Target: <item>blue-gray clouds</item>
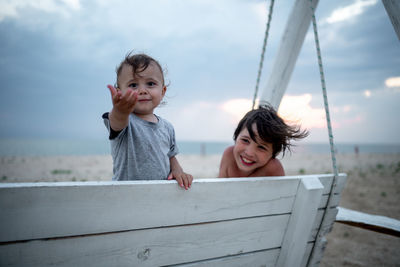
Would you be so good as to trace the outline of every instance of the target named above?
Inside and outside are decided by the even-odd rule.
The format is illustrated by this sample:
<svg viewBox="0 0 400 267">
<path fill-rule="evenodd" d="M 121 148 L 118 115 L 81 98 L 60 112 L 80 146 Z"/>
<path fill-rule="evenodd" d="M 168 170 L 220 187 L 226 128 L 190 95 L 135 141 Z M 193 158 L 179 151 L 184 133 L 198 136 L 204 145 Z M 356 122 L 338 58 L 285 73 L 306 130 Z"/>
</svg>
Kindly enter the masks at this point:
<svg viewBox="0 0 400 267">
<path fill-rule="evenodd" d="M 159 60 L 166 71 L 166 80 L 170 83 L 167 94 L 167 105 L 155 111 L 174 123 L 178 140 L 230 140 L 237 121 L 251 106 L 267 15 L 268 1 L 185 1 L 181 0 L 123 1 L 81 1 L 77 0 L 17 1 L 0 1 L 0 137 L 81 138 L 106 138 L 106 132 L 101 119 L 101 113 L 111 110 L 111 101 L 106 85 L 115 82 L 115 67 L 129 50 L 147 53 Z M 399 142 L 398 103 L 400 99 L 400 85 L 384 84 L 387 79 L 400 76 L 400 43 L 381 2 L 375 0 L 342 1 L 320 1 L 316 14 L 335 136 L 338 142 Z M 280 113 L 300 122 L 311 131 L 309 141 L 327 142 L 322 99 L 313 36 L 309 29 L 289 85 Z M 276 1 L 268 43 L 260 89 L 264 89 L 289 14 L 294 1 Z M 293 118 L 293 106 L 299 117 Z"/>
</svg>

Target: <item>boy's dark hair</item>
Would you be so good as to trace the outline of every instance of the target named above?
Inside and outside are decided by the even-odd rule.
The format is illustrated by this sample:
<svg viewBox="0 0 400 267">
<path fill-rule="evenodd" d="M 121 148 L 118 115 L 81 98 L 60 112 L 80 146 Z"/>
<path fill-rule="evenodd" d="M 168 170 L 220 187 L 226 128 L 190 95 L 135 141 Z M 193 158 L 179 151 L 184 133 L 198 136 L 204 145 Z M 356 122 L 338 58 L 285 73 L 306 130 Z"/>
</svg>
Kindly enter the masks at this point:
<svg viewBox="0 0 400 267">
<path fill-rule="evenodd" d="M 120 87 L 118 85 L 118 78 L 121 72 L 124 65 L 128 65 L 132 66 L 133 70 L 132 69 L 133 74 L 137 74 L 142 72 L 147 69 L 151 62 L 154 62 L 156 65 L 160 70 L 161 71 L 163 80 L 162 81 L 164 86 L 164 73 L 162 68 L 158 61 L 151 57 L 145 54 L 133 54 L 133 52 L 129 52 L 125 57 L 124 59 L 116 69 L 117 78 L 117 82 L 116 87 Z"/>
<path fill-rule="evenodd" d="M 234 139 L 235 141 L 244 127 L 248 130 L 251 138 L 256 142 L 256 136 L 251 126 L 255 124 L 260 139 L 268 143 L 271 143 L 273 148 L 272 154 L 272 158 L 274 158 L 282 151 L 284 156 L 286 149 L 290 151 L 291 144 L 290 139 L 301 139 L 308 136 L 308 131 L 299 129 L 301 127 L 287 125 L 281 117 L 277 113 L 274 108 L 269 105 L 263 105 L 256 109 L 249 111 L 242 119 L 239 123 L 234 133 Z"/>
</svg>

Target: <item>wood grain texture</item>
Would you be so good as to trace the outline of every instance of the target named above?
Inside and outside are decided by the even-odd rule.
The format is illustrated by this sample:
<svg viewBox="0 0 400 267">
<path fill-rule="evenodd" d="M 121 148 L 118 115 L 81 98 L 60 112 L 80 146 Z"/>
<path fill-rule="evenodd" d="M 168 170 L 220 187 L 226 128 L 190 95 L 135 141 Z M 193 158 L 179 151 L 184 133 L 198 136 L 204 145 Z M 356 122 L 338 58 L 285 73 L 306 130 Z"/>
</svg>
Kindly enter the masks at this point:
<svg viewBox="0 0 400 267">
<path fill-rule="evenodd" d="M 394 236 L 400 237 L 400 221 L 395 219 L 384 216 L 373 215 L 340 207 L 338 207 L 338 213 L 336 219 L 337 222 L 354 226 L 361 228 L 370 230 Z"/>
<path fill-rule="evenodd" d="M 347 178 L 347 174 L 340 174 L 335 178 L 334 175 L 320 176 L 319 178 L 324 185 L 324 192 L 327 196 L 325 207 L 319 208 L 317 217 L 314 223 L 313 231 L 311 232 L 311 236 L 309 237 L 309 241 L 313 241 L 313 247 L 310 254 L 308 261 L 307 266 L 318 266 L 322 258 L 324 251 L 326 247 L 326 240 L 325 235 L 329 233 L 331 230 L 335 221 L 337 212 L 337 208 L 336 208 L 339 203 L 342 192 L 346 183 Z M 326 181 L 322 181 L 326 179 Z"/>
<path fill-rule="evenodd" d="M 306 250 L 308 241 L 312 228 L 312 222 L 314 222 L 317 212 L 318 205 L 322 195 L 323 187 L 318 178 L 316 177 L 312 178 L 308 177 L 303 179 L 299 186 L 293 209 L 282 245 L 281 251 L 277 262 L 277 266 L 295 266 L 301 263 Z"/>
<path fill-rule="evenodd" d="M 171 266 L 188 267 L 232 267 L 255 266 L 266 267 L 275 265 L 278 256 L 281 249 L 270 249 L 272 250 L 259 251 L 250 253 L 231 256 L 195 262 L 186 264 L 173 265 Z"/>
<path fill-rule="evenodd" d="M 265 86 L 260 98 L 260 104 L 267 102 L 270 103 L 277 111 L 288 84 L 307 32 L 311 21 L 311 16 L 312 14 L 310 5 L 312 5 L 315 9 L 319 1 L 315 0 L 311 1 L 311 4 L 309 0 L 296 0 L 294 4 L 288 20 L 280 43 L 278 52 L 272 67 L 271 73 Z"/>
<path fill-rule="evenodd" d="M 177 264 L 223 257 L 262 250 L 279 248 L 285 231 L 289 215 L 278 215 L 209 223 L 171 227 L 154 228 L 117 233 L 43 240 L 39 240 L 0 245 L 0 266 L 48 266 L 52 265 L 63 266 L 155 266 Z M 271 257 L 276 258 L 275 253 Z M 253 260 L 246 256 L 249 260 Z"/>
<path fill-rule="evenodd" d="M 397 0 L 382 0 L 383 3 L 389 17 L 391 21 L 396 34 L 397 34 L 398 39 L 400 40 L 400 2 Z"/>
<path fill-rule="evenodd" d="M 221 179 L 196 179 L 189 191 L 183 190 L 177 186 L 175 181 L 94 182 L 64 183 L 0 184 L 0 266 L 48 266 L 52 265 L 67 266 L 156 266 L 168 265 L 179 266 L 284 266 L 298 266 L 307 260 L 312 250 L 316 233 L 326 207 L 322 195 L 332 183 L 333 175 L 312 175 L 304 176 Z"/>
<path fill-rule="evenodd" d="M 71 183 L 60 184 L 56 183 L 0 185 L 0 236 L 0 242 L 91 234 L 122 231 L 146 228 L 225 220 L 245 217 L 287 213 L 291 211 L 299 181 L 291 178 L 286 179 L 276 178 L 250 178 L 245 179 L 211 179 L 195 180 L 191 189 L 187 191 L 178 187 L 175 181 L 139 182 L 125 182 Z"/>
</svg>

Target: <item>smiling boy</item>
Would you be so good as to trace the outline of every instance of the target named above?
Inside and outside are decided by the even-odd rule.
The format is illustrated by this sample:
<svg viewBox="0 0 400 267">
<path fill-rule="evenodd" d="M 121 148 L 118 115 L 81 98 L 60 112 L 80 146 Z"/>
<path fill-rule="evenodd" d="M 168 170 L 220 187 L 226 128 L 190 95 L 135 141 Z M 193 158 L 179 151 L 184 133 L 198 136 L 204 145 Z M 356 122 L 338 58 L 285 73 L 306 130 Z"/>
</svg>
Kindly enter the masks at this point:
<svg viewBox="0 0 400 267">
<path fill-rule="evenodd" d="M 308 131 L 301 131 L 298 127 L 287 125 L 271 106 L 266 105 L 258 108 L 247 113 L 239 123 L 234 133 L 234 137 L 235 145 L 227 148 L 224 152 L 221 160 L 219 172 L 219 177 L 248 177 L 271 176 L 283 176 L 285 173 L 282 165 L 276 157 L 282 151 L 284 155 L 286 149 L 290 150 L 290 139 L 302 139 L 308 135 Z"/>
</svg>

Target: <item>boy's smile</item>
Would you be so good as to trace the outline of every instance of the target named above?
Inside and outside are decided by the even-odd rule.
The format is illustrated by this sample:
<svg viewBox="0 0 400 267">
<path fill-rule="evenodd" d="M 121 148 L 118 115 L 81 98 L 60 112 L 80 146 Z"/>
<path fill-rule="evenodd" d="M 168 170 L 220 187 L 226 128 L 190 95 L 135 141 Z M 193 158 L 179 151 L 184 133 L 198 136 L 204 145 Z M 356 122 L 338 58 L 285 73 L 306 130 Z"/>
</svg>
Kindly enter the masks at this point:
<svg viewBox="0 0 400 267">
<path fill-rule="evenodd" d="M 250 166 L 255 163 L 253 162 L 255 161 L 252 161 L 248 159 L 244 156 L 240 156 L 240 157 L 243 162 L 243 164 L 248 165 L 246 166 Z"/>
<path fill-rule="evenodd" d="M 253 131 L 256 135 L 257 142 L 251 139 L 250 135 L 247 129 L 245 128 L 240 132 L 236 140 L 235 145 L 233 149 L 233 156 L 235 161 L 238 168 L 242 173 L 243 176 L 247 176 L 254 172 L 258 168 L 265 166 L 272 157 L 272 143 L 267 143 L 259 139 L 257 131 L 255 124 L 252 125 Z"/>
</svg>

